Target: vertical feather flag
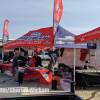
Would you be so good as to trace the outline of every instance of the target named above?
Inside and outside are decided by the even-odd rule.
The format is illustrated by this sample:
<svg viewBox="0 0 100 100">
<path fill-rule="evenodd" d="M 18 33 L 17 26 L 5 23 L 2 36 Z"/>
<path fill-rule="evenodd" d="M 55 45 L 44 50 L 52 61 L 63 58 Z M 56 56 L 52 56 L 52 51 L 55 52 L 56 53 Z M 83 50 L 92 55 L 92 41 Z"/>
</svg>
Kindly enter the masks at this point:
<svg viewBox="0 0 100 100">
<path fill-rule="evenodd" d="M 54 21 L 53 25 L 53 29 L 54 27 L 53 32 L 54 37 L 56 35 L 57 27 L 58 26 L 62 16 L 63 10 L 62 0 L 55 0 L 54 7 L 54 14 L 53 18 L 54 16 L 53 23 Z"/>
<path fill-rule="evenodd" d="M 62 16 L 63 10 L 62 0 L 55 0 L 54 13 L 54 20 L 58 22 L 59 23 Z"/>
<path fill-rule="evenodd" d="M 7 30 L 9 21 L 7 20 L 5 20 L 3 32 L 3 43 L 4 43 L 8 42 L 9 36 L 8 31 Z"/>
</svg>

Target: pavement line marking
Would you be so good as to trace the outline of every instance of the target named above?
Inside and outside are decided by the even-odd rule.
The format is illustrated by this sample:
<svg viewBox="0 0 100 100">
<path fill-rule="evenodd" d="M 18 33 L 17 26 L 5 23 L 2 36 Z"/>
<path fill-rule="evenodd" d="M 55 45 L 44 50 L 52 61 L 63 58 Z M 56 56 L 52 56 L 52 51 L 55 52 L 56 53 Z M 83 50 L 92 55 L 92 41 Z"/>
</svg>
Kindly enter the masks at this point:
<svg viewBox="0 0 100 100">
<path fill-rule="evenodd" d="M 43 93 L 37 93 L 39 92 L 35 93 L 37 92 L 33 93 L 23 93 L 20 95 L 34 95 L 39 94 L 37 95 L 42 94 L 58 94 L 56 93 L 45 93 L 41 92 Z"/>
<path fill-rule="evenodd" d="M 69 91 L 48 91 L 51 92 L 71 92 Z"/>
</svg>

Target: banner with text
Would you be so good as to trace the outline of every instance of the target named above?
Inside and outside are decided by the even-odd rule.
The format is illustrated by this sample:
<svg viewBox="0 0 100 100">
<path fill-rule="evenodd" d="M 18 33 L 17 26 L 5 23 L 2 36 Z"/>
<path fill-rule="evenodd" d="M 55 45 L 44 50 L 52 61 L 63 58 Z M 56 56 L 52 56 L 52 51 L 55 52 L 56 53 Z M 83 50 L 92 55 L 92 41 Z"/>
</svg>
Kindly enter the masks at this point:
<svg viewBox="0 0 100 100">
<path fill-rule="evenodd" d="M 53 24 L 54 28 L 54 30 L 53 35 L 56 36 L 57 27 L 60 21 L 62 16 L 63 10 L 62 0 L 55 0 L 54 11 L 54 20 L 53 18 L 54 22 L 54 26 Z"/>
<path fill-rule="evenodd" d="M 3 45 L 3 49 L 11 48 L 20 46 L 29 47 L 52 47 L 53 45 L 53 27 L 49 27 L 47 28 L 42 28 L 38 30 L 32 31 L 30 31 L 26 34 L 17 39 L 16 40 L 9 43 Z"/>
<path fill-rule="evenodd" d="M 7 30 L 9 21 L 7 19 L 4 24 L 3 37 L 3 43 L 4 43 L 8 42 L 9 36 L 8 31 Z"/>
</svg>

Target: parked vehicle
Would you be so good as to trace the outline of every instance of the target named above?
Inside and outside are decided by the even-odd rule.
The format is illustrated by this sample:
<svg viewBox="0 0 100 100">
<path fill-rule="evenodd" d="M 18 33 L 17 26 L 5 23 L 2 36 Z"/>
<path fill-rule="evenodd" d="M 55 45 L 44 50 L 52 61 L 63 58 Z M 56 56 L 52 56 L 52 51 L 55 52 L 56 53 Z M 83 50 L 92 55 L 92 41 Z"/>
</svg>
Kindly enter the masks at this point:
<svg viewBox="0 0 100 100">
<path fill-rule="evenodd" d="M 40 52 L 38 56 L 41 57 L 42 60 L 50 60 L 52 58 L 49 57 L 49 53 L 43 52 L 41 52 L 41 54 Z"/>
</svg>

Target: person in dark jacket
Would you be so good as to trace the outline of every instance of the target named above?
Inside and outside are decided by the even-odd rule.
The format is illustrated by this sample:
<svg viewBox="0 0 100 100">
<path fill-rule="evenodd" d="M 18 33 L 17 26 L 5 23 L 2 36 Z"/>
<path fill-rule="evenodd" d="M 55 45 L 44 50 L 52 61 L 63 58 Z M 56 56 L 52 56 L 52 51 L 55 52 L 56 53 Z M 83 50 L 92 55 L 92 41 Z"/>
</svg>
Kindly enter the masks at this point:
<svg viewBox="0 0 100 100">
<path fill-rule="evenodd" d="M 34 59 L 35 57 L 36 62 L 35 63 L 35 67 L 42 66 L 41 64 L 42 62 L 41 58 L 37 55 L 40 54 L 36 51 L 33 57 Z"/>
<path fill-rule="evenodd" d="M 19 67 L 25 68 L 25 65 L 28 60 L 28 59 L 24 57 L 24 52 L 20 52 L 18 59 L 18 67 Z M 23 83 L 23 81 L 24 71 L 23 73 L 19 72 L 19 85 Z"/>
<path fill-rule="evenodd" d="M 15 50 L 15 54 L 13 58 L 13 67 L 15 71 L 15 83 L 18 83 L 18 79 L 19 75 L 18 70 L 18 65 L 17 60 L 19 55 L 19 51 L 17 50 Z M 15 63 L 16 61 L 16 65 Z"/>
<path fill-rule="evenodd" d="M 87 60 L 86 59 L 84 69 L 87 69 L 85 70 L 89 69 L 89 61 Z"/>
</svg>

